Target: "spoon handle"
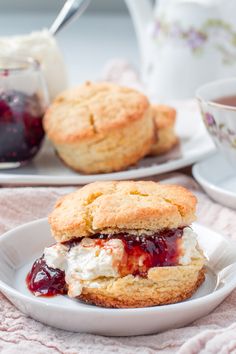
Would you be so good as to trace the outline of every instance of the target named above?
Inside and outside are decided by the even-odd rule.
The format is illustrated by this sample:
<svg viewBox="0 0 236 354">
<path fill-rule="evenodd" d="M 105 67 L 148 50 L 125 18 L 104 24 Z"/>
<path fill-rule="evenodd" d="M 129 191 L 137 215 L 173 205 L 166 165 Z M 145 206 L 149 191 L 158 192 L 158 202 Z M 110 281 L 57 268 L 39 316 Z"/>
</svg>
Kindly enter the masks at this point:
<svg viewBox="0 0 236 354">
<path fill-rule="evenodd" d="M 56 35 L 62 28 L 70 22 L 77 17 L 81 16 L 82 14 L 86 9 L 90 2 L 90 0 L 67 0 L 58 15 L 53 23 L 50 28 L 49 31 L 52 35 Z"/>
</svg>

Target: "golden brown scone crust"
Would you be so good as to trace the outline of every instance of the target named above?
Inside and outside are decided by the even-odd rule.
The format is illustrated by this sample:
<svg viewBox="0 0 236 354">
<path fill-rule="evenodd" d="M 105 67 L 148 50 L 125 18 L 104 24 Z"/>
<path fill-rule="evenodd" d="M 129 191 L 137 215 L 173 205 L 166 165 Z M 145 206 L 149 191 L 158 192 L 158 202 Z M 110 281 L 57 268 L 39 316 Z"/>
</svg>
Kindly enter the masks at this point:
<svg viewBox="0 0 236 354">
<path fill-rule="evenodd" d="M 100 133 L 106 133 L 111 131 L 111 129 L 117 129 L 126 125 L 133 121 L 140 120 L 150 107 L 147 97 L 135 90 L 109 83 L 97 83 L 87 82 L 82 85 L 65 91 L 58 96 L 48 110 L 44 118 L 44 126 L 49 138 L 56 143 L 71 143 L 75 141 L 89 139 Z"/>
<path fill-rule="evenodd" d="M 195 220 L 196 198 L 190 191 L 180 186 L 174 185 L 165 185 L 149 181 L 112 181 L 108 182 L 97 182 L 89 184 L 74 192 L 59 199 L 49 217 L 49 222 L 52 233 L 57 241 L 62 242 L 78 237 L 90 236 L 100 232 L 105 233 L 110 233 L 127 232 L 140 234 L 151 233 L 164 228 L 175 228 L 191 224 Z"/>
<path fill-rule="evenodd" d="M 169 128 L 173 126 L 174 126 L 176 119 L 176 110 L 173 108 L 169 106 L 165 105 L 152 105 L 152 109 L 153 111 L 155 124 L 157 129 Z"/>
<path fill-rule="evenodd" d="M 174 303 L 179 302 L 191 297 L 205 279 L 204 259 L 199 259 L 190 265 L 184 266 L 151 268 L 148 273 L 148 277 L 146 278 L 135 277 L 130 275 L 123 278 L 95 281 L 101 286 L 96 288 L 88 287 L 84 288 L 81 295 L 78 298 L 88 303 L 94 304 L 99 306 L 121 308 L 154 306 Z"/>
<path fill-rule="evenodd" d="M 172 148 L 178 144 L 179 140 L 175 133 L 176 110 L 174 108 L 164 105 L 153 105 L 152 107 L 157 138 L 157 141 L 153 144 L 151 148 L 150 155 L 154 155 L 154 156 L 163 154 L 169 152 Z"/>
<path fill-rule="evenodd" d="M 135 163 L 148 153 L 154 140 L 154 126 L 152 118 L 152 111 L 148 100 L 146 96 L 132 89 L 108 83 L 95 83 L 87 82 L 79 87 L 68 90 L 64 92 L 56 98 L 46 113 L 44 119 L 44 127 L 47 135 L 54 145 L 61 159 L 70 167 L 77 171 L 88 173 L 98 173 L 116 171 L 123 169 Z"/>
</svg>

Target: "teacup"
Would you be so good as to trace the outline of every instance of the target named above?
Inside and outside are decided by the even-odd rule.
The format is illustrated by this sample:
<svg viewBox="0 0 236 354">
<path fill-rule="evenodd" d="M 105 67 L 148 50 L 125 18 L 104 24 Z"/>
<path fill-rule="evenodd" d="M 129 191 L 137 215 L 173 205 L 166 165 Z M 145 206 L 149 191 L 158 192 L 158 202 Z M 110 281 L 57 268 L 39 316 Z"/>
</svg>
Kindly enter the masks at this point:
<svg viewBox="0 0 236 354">
<path fill-rule="evenodd" d="M 225 79 L 216 81 L 206 84 L 198 89 L 196 93 L 196 96 L 199 102 L 200 107 L 204 123 L 216 146 L 226 157 L 232 167 L 236 168 L 236 78 L 232 78 L 230 79 Z"/>
</svg>

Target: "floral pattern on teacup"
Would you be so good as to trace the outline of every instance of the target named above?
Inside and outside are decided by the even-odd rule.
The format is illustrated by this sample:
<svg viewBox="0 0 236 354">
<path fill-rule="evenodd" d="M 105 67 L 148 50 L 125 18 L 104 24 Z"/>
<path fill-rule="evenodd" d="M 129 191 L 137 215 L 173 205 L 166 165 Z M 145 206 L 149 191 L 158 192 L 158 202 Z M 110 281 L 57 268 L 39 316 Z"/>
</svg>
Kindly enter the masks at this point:
<svg viewBox="0 0 236 354">
<path fill-rule="evenodd" d="M 226 22 L 219 19 L 208 19 L 199 29 L 192 26 L 186 29 L 184 29 L 180 23 L 176 22 L 171 23 L 162 18 L 156 18 L 151 27 L 151 35 L 154 41 L 159 41 L 164 40 L 165 43 L 167 39 L 186 46 L 195 54 L 203 52 L 206 44 L 210 41 L 213 43 L 216 50 L 220 52 L 222 57 L 222 61 L 226 64 L 235 64 L 236 58 L 236 34 L 231 25 Z"/>
<path fill-rule="evenodd" d="M 206 126 L 210 134 L 214 137 L 218 138 L 221 143 L 224 143 L 236 149 L 236 132 L 228 128 L 225 123 L 220 123 L 218 126 L 212 113 L 206 112 L 207 113 L 203 113 L 203 118 Z"/>
</svg>

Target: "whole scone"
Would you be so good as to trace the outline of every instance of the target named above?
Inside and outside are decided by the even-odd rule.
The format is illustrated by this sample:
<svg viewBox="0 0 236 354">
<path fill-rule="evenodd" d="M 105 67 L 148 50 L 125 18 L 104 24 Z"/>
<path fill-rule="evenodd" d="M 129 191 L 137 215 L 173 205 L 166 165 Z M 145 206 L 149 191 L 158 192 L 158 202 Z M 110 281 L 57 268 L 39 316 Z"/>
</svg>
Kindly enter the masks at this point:
<svg viewBox="0 0 236 354">
<path fill-rule="evenodd" d="M 132 89 L 108 83 L 95 83 L 87 82 L 79 87 L 67 90 L 57 97 L 47 111 L 44 120 L 44 127 L 48 137 L 53 144 L 58 154 L 65 164 L 77 171 L 85 173 L 104 173 L 122 170 L 135 163 L 150 151 L 151 146 L 154 141 L 154 126 L 152 118 L 152 113 L 148 99 L 142 94 Z"/>
<path fill-rule="evenodd" d="M 174 185 L 164 185 L 150 181 L 138 182 L 129 181 L 125 182 L 98 182 L 90 184 L 73 193 L 59 199 L 49 217 L 49 224 L 57 243 L 50 247 L 45 248 L 43 256 L 33 264 L 28 283 L 30 289 L 35 295 L 66 294 L 73 298 L 77 298 L 86 302 L 106 307 L 139 307 L 159 305 L 173 303 L 189 298 L 196 290 L 204 280 L 205 269 L 204 267 L 205 259 L 197 241 L 197 236 L 190 226 L 195 217 L 196 199 L 191 192 L 180 186 Z"/>
<path fill-rule="evenodd" d="M 175 146 L 176 146 L 179 140 L 175 132 L 176 110 L 170 106 L 164 105 L 154 105 L 152 106 L 155 128 L 157 139 L 154 143 L 151 148 L 150 155 L 156 156 L 167 153 Z"/>
</svg>

